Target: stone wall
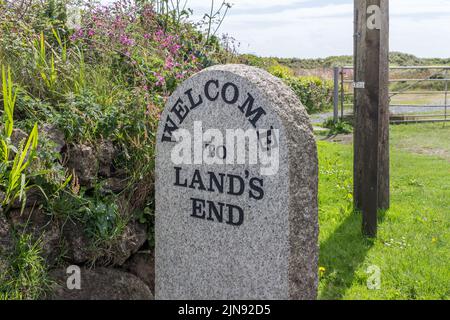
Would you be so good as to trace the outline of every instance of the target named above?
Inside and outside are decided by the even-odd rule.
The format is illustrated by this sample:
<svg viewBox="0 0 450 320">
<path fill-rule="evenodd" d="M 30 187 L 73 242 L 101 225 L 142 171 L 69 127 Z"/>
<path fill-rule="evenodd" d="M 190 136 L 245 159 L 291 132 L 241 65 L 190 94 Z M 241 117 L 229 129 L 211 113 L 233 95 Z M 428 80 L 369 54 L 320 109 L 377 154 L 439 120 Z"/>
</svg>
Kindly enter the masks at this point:
<svg viewBox="0 0 450 320">
<path fill-rule="evenodd" d="M 0 209 L 0 271 L 8 267 L 8 256 L 13 253 L 17 235 L 24 233 L 32 235 L 33 241 L 40 241 L 41 253 L 45 260 L 54 283 L 46 298 L 59 299 L 152 299 L 154 284 L 153 252 L 149 247 L 147 239 L 148 226 L 139 222 L 133 207 L 126 204 L 130 196 L 129 178 L 125 170 L 115 167 L 114 161 L 120 151 L 110 140 L 103 140 L 96 144 L 66 144 L 63 133 L 54 127 L 47 125 L 40 128 L 40 136 L 51 141 L 55 152 L 60 154 L 59 162 L 67 171 L 72 173 L 72 184 L 88 193 L 101 184 L 101 193 L 112 194 L 117 200 L 121 221 L 127 221 L 118 235 L 105 246 L 99 246 L 89 233 L 83 220 L 72 219 L 69 211 L 65 217 L 53 214 L 46 204 L 50 200 L 37 187 L 29 189 L 26 193 L 26 200 L 21 202 L 17 200 L 8 208 Z M 82 290 L 68 290 L 66 284 L 67 277 L 66 268 L 72 264 L 81 267 Z M 28 136 L 21 130 L 16 129 L 11 139 L 13 144 L 17 146 Z M 0 192 L 0 199 L 5 195 Z"/>
</svg>

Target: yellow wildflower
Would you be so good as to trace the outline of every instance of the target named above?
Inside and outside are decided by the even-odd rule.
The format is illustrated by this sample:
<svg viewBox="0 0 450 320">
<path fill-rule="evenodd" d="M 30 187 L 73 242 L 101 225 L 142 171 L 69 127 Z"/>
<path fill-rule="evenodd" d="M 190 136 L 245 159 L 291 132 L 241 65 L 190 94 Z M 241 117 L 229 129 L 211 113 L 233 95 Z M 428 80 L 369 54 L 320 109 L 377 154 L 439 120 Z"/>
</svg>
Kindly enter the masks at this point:
<svg viewBox="0 0 450 320">
<path fill-rule="evenodd" d="M 326 270 L 326 268 L 324 267 L 319 267 L 319 275 L 322 276 L 325 274 Z"/>
</svg>

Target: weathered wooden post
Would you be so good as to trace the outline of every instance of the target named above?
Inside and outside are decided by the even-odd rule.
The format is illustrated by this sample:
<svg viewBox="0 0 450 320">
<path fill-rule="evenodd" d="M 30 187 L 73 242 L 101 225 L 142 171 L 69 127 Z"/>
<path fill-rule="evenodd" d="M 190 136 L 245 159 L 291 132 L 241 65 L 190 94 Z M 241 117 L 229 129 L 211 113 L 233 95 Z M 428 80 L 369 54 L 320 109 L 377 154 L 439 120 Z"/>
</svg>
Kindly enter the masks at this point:
<svg viewBox="0 0 450 320">
<path fill-rule="evenodd" d="M 339 67 L 334 67 L 334 77 L 333 75 L 334 83 L 333 102 L 333 117 L 334 123 L 337 123 L 338 122 L 339 114 Z"/>
<path fill-rule="evenodd" d="M 345 74 L 344 72 L 345 68 L 341 66 L 340 70 L 340 74 L 341 80 L 340 78 L 341 86 L 341 121 L 344 121 L 344 116 L 345 110 L 344 112 L 345 106 L 345 77 L 344 79 Z"/>
<path fill-rule="evenodd" d="M 381 209 L 388 209 L 390 205 L 389 150 L 389 0 L 355 0 L 355 76 L 355 107 L 354 156 L 354 195 L 355 207 L 361 210 L 363 215 L 363 231 L 366 236 L 375 237 L 377 232 L 377 212 Z"/>
</svg>

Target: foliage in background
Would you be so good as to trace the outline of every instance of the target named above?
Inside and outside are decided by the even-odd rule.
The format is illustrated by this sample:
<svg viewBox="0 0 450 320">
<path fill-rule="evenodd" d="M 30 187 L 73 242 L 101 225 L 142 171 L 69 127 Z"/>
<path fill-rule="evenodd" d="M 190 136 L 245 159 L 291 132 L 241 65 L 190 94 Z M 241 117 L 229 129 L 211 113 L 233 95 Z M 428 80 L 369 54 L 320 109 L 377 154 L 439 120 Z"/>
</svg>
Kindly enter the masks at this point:
<svg viewBox="0 0 450 320">
<path fill-rule="evenodd" d="M 283 79 L 307 79 L 314 76 L 314 81 L 303 80 L 286 82 L 294 89 L 310 113 L 321 112 L 332 108 L 333 67 L 344 66 L 353 66 L 353 56 L 334 56 L 325 58 L 313 59 L 284 58 L 268 57 L 260 57 L 250 54 L 240 55 L 240 62 L 262 68 Z M 395 66 L 450 66 L 450 59 L 428 58 L 419 58 L 413 55 L 396 52 L 391 52 L 390 57 L 390 65 Z M 417 83 L 411 82 L 396 82 L 391 84 L 390 91 L 419 91 L 424 90 L 445 91 L 445 81 L 422 81 Z M 445 79 L 445 73 L 441 70 L 422 70 L 413 69 L 409 70 L 391 70 L 391 79 Z M 353 104 L 352 95 L 345 95 L 345 103 Z M 346 70 L 345 79 L 353 79 L 352 71 Z M 346 83 L 345 87 L 346 93 L 353 89 Z M 317 85 L 318 79 L 323 82 L 323 85 Z"/>
<path fill-rule="evenodd" d="M 262 58 L 251 55 L 242 55 L 240 58 L 242 63 L 265 69 L 270 73 L 284 80 L 287 85 L 292 89 L 310 114 L 324 111 L 331 108 L 332 104 L 333 85 L 332 81 L 314 76 L 298 77 L 294 75 L 294 71 L 290 67 L 279 62 L 279 59 L 273 58 Z"/>
<path fill-rule="evenodd" d="M 290 77 L 285 79 L 286 83 L 290 86 L 305 106 L 309 114 L 324 111 L 330 108 L 332 104 L 332 100 L 333 86 L 332 81 L 322 79 L 318 77 L 308 76 L 310 77 Z"/>
<path fill-rule="evenodd" d="M 279 63 L 287 66 L 294 70 L 303 69 L 332 68 L 336 66 L 353 66 L 353 56 L 330 56 L 332 57 L 313 59 L 285 58 L 267 58 L 270 59 L 274 59 Z M 399 52 L 390 52 L 390 64 L 394 66 L 422 66 L 437 65 L 446 66 L 450 65 L 450 58 L 445 59 L 435 58 L 419 58 L 413 55 Z"/>
<path fill-rule="evenodd" d="M 4 67 L 0 100 L 4 107 L 1 128 L 0 198 L 2 207 L 0 214 L 8 215 L 11 204 L 20 201 L 24 204 L 28 187 L 36 187 L 46 198 L 40 209 L 54 219 L 65 221 L 69 219 L 80 221 L 98 254 L 111 249 L 113 243 L 126 233 L 125 229 L 130 220 L 136 218 L 147 226 L 149 247 L 153 246 L 153 235 L 155 134 L 162 109 L 168 97 L 180 83 L 203 68 L 220 63 L 237 62 L 235 40 L 227 36 L 219 37 L 218 31 L 231 6 L 228 2 L 212 3 L 211 9 L 200 22 L 194 23 L 187 19 L 193 13 L 182 0 L 139 1 L 119 0 L 105 7 L 97 1 L 69 0 L 20 0 L 16 1 L 0 1 L 0 62 Z M 105 140 L 111 142 L 117 152 L 112 167 L 126 177 L 126 189 L 116 194 L 105 191 L 103 177 L 96 176 L 92 186 L 81 186 L 77 176 L 65 167 L 67 150 L 60 154 L 47 136 L 49 127 L 63 131 L 67 149 L 81 144 L 95 149 Z M 2 298 L 37 298 L 45 287 L 45 261 L 40 258 L 39 243 L 34 244 L 26 234 L 18 238 L 18 249 L 6 258 L 9 262 L 8 271 L 0 276 L 0 293 Z M 30 132 L 29 138 L 13 144 L 10 137 L 13 129 Z M 40 134 L 38 147 L 38 127 Z"/>
</svg>

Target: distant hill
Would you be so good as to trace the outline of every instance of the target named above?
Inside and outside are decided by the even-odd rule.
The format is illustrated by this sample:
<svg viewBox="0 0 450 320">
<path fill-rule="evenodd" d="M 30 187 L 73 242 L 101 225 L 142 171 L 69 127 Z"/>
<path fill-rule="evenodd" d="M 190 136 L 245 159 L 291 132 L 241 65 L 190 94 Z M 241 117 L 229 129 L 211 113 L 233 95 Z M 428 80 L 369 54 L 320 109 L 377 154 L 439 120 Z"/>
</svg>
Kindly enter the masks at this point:
<svg viewBox="0 0 450 320">
<path fill-rule="evenodd" d="M 353 64 L 353 56 L 333 56 L 325 58 L 311 59 L 285 58 L 261 58 L 250 55 L 244 55 L 245 58 L 249 60 L 257 60 L 262 59 L 261 64 L 273 63 L 275 61 L 282 65 L 287 66 L 293 70 L 306 69 L 331 68 L 335 66 L 348 66 Z M 391 52 L 390 57 L 390 63 L 394 66 L 411 66 L 446 65 L 450 65 L 450 58 L 445 59 L 439 58 L 420 58 L 410 54 L 395 52 Z"/>
</svg>

